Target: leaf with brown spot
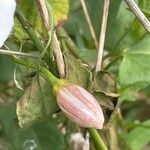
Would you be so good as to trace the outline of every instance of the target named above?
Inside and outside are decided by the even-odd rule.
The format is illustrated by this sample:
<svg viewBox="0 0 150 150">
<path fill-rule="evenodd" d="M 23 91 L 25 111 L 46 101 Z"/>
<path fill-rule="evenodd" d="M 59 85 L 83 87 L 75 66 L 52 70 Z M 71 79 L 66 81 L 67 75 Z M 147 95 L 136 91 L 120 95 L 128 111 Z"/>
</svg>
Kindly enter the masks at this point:
<svg viewBox="0 0 150 150">
<path fill-rule="evenodd" d="M 90 70 L 89 71 L 88 67 L 85 66 L 80 59 L 76 59 L 72 56 L 70 52 L 66 51 L 64 54 L 66 69 L 66 79 L 85 88 L 86 89 L 87 89 L 91 86 L 92 82 L 92 74 Z"/>
<path fill-rule="evenodd" d="M 115 90 L 116 84 L 114 79 L 110 73 L 103 71 L 99 71 L 101 72 L 96 73 L 94 77 L 93 85 L 93 89 L 95 90 L 99 90 L 102 91 L 106 93 L 113 93 Z"/>
<path fill-rule="evenodd" d="M 20 127 L 23 128 L 30 126 L 35 123 L 40 121 L 44 121 L 47 117 L 49 114 L 53 114 L 58 108 L 54 97 L 52 92 L 52 88 L 50 86 L 46 81 L 46 80 L 41 77 L 39 79 L 39 82 L 37 78 L 33 80 L 32 84 L 27 88 L 24 94 L 21 98 L 17 103 L 17 109 L 16 109 Z M 41 84 L 39 87 L 39 83 Z"/>
<path fill-rule="evenodd" d="M 93 91 L 92 93 L 98 101 L 99 103 L 102 107 L 102 108 L 108 110 L 106 109 L 113 110 L 114 110 L 114 106 L 112 97 L 108 96 L 104 93 L 100 91 Z"/>
</svg>

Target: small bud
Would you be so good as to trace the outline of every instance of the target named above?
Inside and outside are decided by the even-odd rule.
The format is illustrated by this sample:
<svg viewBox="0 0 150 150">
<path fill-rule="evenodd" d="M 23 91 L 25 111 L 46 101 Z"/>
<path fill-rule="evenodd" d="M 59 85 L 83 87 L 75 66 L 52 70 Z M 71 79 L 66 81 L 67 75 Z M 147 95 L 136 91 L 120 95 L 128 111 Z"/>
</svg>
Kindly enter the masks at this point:
<svg viewBox="0 0 150 150">
<path fill-rule="evenodd" d="M 104 121 L 104 116 L 101 107 L 93 95 L 92 95 L 87 91 L 81 87 L 77 85 L 68 83 L 61 86 L 57 89 L 56 96 L 57 102 L 62 111 L 65 113 L 68 118 L 80 126 L 88 128 L 93 128 L 102 129 Z"/>
</svg>

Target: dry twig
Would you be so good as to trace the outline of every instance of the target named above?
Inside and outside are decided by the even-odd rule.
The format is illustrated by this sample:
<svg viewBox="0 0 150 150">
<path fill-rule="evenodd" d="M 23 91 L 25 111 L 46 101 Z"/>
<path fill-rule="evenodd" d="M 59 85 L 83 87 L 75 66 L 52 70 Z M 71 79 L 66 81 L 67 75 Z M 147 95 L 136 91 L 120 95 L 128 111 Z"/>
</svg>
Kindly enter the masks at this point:
<svg viewBox="0 0 150 150">
<path fill-rule="evenodd" d="M 110 0 L 104 0 L 103 8 L 103 12 L 102 21 L 100 34 L 99 45 L 97 60 L 95 73 L 96 72 L 97 72 L 101 70 L 102 59 L 103 51 L 104 47 L 105 39 L 107 24 L 108 17 L 109 7 Z"/>
<path fill-rule="evenodd" d="M 92 23 L 92 22 L 89 15 L 85 2 L 85 0 L 80 0 L 81 2 L 81 3 L 84 13 L 86 19 L 91 33 L 92 38 L 93 38 L 96 48 L 98 49 L 98 44 L 95 33 Z"/>
<path fill-rule="evenodd" d="M 11 56 L 14 55 L 24 57 L 37 58 L 39 58 L 39 55 L 35 54 L 31 54 L 22 52 L 12 51 L 10 50 L 6 50 L 0 49 L 0 54 Z"/>
<path fill-rule="evenodd" d="M 54 31 L 53 40 L 53 44 L 54 52 L 56 59 L 58 69 L 60 77 L 64 78 L 65 76 L 65 66 L 62 53 L 61 50 L 60 45 L 55 32 Z"/>
<path fill-rule="evenodd" d="M 49 29 L 50 24 L 50 20 L 49 15 L 47 8 L 45 4 L 45 0 L 39 0 L 37 1 L 40 11 L 41 17 L 43 20 L 43 24 L 44 24 L 46 29 Z"/>
<path fill-rule="evenodd" d="M 56 33 L 54 33 L 53 38 L 53 44 L 54 52 L 57 64 L 59 74 L 61 78 L 64 78 L 65 76 L 65 66 L 62 53 L 61 50 L 59 42 L 57 38 Z M 50 28 L 50 19 L 53 19 L 51 18 L 50 18 L 48 10 L 46 6 L 45 0 L 38 0 L 38 4 L 41 16 L 43 20 L 43 22 L 47 30 L 47 32 Z"/>
<path fill-rule="evenodd" d="M 135 15 L 144 27 L 149 33 L 150 31 L 150 22 L 149 21 L 141 10 L 135 2 L 134 0 L 124 0 L 125 2 Z"/>
</svg>

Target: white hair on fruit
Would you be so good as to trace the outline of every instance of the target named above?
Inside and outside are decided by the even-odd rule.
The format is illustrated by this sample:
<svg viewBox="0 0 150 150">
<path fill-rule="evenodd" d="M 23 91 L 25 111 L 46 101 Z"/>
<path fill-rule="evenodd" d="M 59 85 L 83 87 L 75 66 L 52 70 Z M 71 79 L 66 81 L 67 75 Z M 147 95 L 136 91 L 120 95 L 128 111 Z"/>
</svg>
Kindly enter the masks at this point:
<svg viewBox="0 0 150 150">
<path fill-rule="evenodd" d="M 16 6 L 16 1 L 14 0 L 0 0 L 0 47 L 3 46 L 4 43 L 8 37 L 12 29 L 14 22 L 14 14 Z"/>
</svg>

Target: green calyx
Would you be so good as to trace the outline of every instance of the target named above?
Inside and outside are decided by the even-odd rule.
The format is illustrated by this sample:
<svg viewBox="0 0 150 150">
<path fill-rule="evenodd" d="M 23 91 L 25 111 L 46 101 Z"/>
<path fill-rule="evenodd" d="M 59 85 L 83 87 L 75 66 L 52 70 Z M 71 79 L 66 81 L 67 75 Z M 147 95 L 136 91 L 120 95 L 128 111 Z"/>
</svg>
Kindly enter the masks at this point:
<svg viewBox="0 0 150 150">
<path fill-rule="evenodd" d="M 66 85 L 70 83 L 66 80 L 64 79 L 59 79 L 53 75 L 50 71 L 43 67 L 40 69 L 40 71 L 41 73 L 51 85 L 53 88 L 53 93 L 56 95 L 58 91 L 61 87 Z"/>
<path fill-rule="evenodd" d="M 59 89 L 66 85 L 70 84 L 69 83 L 67 80 L 63 79 L 60 79 L 56 82 L 55 83 L 53 86 L 53 92 L 55 96 L 58 92 L 59 90 Z"/>
<path fill-rule="evenodd" d="M 53 88 L 53 93 L 56 95 L 58 91 L 61 87 L 69 84 L 69 82 L 67 80 L 63 79 L 59 79 L 52 74 L 49 70 L 43 67 L 41 67 L 38 69 L 36 68 L 38 67 L 34 65 L 27 62 L 26 62 L 14 57 L 11 57 L 12 60 L 21 65 L 34 69 L 39 71 L 39 72 L 49 83 Z"/>
<path fill-rule="evenodd" d="M 43 67 L 43 68 L 40 69 L 40 71 L 42 74 L 51 85 L 53 87 L 53 91 L 54 95 L 56 95 L 58 91 L 61 87 L 66 85 L 70 83 L 66 80 L 64 79 L 59 79 L 53 75 L 50 71 Z"/>
</svg>

